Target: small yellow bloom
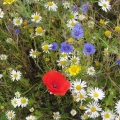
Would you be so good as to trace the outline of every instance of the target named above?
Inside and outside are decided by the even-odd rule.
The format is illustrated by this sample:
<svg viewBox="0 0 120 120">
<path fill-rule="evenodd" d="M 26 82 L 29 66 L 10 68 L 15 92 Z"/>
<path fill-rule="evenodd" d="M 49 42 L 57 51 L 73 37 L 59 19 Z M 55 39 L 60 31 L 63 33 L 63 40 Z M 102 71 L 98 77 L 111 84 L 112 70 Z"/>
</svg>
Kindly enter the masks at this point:
<svg viewBox="0 0 120 120">
<path fill-rule="evenodd" d="M 50 61 L 50 58 L 45 58 L 45 61 L 48 62 Z"/>
<path fill-rule="evenodd" d="M 102 19 L 100 19 L 100 23 L 104 25 L 105 25 L 109 22 Z"/>
<path fill-rule="evenodd" d="M 24 22 L 23 22 L 24 27 L 25 26 L 29 23 L 25 20 Z"/>
<path fill-rule="evenodd" d="M 4 0 L 3 4 L 11 4 L 16 0 Z"/>
<path fill-rule="evenodd" d="M 84 106 L 80 105 L 79 108 L 80 110 L 84 110 Z"/>
<path fill-rule="evenodd" d="M 111 31 L 107 30 L 108 31 L 104 31 L 106 32 L 104 33 L 106 37 L 111 38 Z"/>
<path fill-rule="evenodd" d="M 31 27 L 29 30 L 29 33 L 33 33 L 34 31 L 33 27 L 32 29 Z"/>
<path fill-rule="evenodd" d="M 71 44 L 75 41 L 74 40 L 73 38 L 69 38 L 67 42 Z"/>
<path fill-rule="evenodd" d="M 115 29 L 116 32 L 120 32 L 120 26 L 116 26 Z"/>
<path fill-rule="evenodd" d="M 72 75 L 77 75 L 81 70 L 81 66 L 77 65 L 71 65 L 68 69 L 68 70 L 71 76 Z"/>
<path fill-rule="evenodd" d="M 96 61 L 95 60 L 95 65 L 98 66 L 100 65 L 100 62 Z"/>
</svg>

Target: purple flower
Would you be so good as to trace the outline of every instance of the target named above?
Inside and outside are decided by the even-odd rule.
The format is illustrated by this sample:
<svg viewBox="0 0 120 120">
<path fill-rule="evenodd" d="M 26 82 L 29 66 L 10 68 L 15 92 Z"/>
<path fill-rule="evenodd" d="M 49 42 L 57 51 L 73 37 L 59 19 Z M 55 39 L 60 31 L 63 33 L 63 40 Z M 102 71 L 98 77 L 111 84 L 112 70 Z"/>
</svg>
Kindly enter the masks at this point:
<svg viewBox="0 0 120 120">
<path fill-rule="evenodd" d="M 84 12 L 88 12 L 86 11 L 88 10 L 90 6 L 88 2 L 87 4 L 83 4 L 81 9 L 83 13 Z"/>
<path fill-rule="evenodd" d="M 82 28 L 80 27 L 83 26 L 79 23 L 75 24 L 71 32 L 72 36 L 76 39 L 82 38 L 84 36 L 84 32 Z"/>
<path fill-rule="evenodd" d="M 89 55 L 95 53 L 95 48 L 92 44 L 88 43 L 85 43 L 84 46 L 83 52 L 85 55 Z"/>
<path fill-rule="evenodd" d="M 120 59 L 117 59 L 116 61 L 118 65 L 119 67 L 120 65 Z"/>
<path fill-rule="evenodd" d="M 53 42 L 49 45 L 51 45 L 50 50 L 53 50 L 54 51 L 58 49 L 58 44 L 55 42 Z"/>
<path fill-rule="evenodd" d="M 71 44 L 64 42 L 62 42 L 61 45 L 60 51 L 65 53 L 69 53 L 73 50 L 73 46 Z"/>
<path fill-rule="evenodd" d="M 19 28 L 16 28 L 14 31 L 15 34 L 20 34 L 20 32 L 21 32 Z"/>
<path fill-rule="evenodd" d="M 78 9 L 77 5 L 73 5 L 72 8 L 73 13 L 74 12 L 78 10 Z"/>
<path fill-rule="evenodd" d="M 13 28 L 9 25 L 5 27 L 9 30 Z"/>
</svg>

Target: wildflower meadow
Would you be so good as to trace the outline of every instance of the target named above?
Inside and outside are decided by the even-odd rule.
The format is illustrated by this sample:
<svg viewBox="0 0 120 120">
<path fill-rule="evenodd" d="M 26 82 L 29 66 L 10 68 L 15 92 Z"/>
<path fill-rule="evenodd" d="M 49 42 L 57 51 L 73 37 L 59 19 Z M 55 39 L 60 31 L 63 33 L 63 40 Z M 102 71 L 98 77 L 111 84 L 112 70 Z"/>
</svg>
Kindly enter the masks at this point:
<svg viewBox="0 0 120 120">
<path fill-rule="evenodd" d="M 0 120 L 120 120 L 120 0 L 47 0 L 0 0 Z"/>
</svg>

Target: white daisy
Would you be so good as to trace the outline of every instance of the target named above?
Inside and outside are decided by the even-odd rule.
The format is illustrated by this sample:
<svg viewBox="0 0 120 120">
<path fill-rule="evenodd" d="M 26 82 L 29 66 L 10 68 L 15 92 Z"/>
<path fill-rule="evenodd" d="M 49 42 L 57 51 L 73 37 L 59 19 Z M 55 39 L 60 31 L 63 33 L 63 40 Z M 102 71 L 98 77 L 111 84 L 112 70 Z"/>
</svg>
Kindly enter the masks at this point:
<svg viewBox="0 0 120 120">
<path fill-rule="evenodd" d="M 60 60 L 61 58 L 68 59 L 70 57 L 69 54 L 63 52 L 61 53 L 60 54 Z"/>
<path fill-rule="evenodd" d="M 74 20 L 68 20 L 66 25 L 67 25 L 68 28 L 72 29 L 77 22 L 78 24 L 78 21 L 77 21 L 73 19 Z"/>
<path fill-rule="evenodd" d="M 52 45 L 45 44 L 43 45 L 42 46 L 43 52 L 49 53 L 49 51 L 52 46 Z"/>
<path fill-rule="evenodd" d="M 87 74 L 91 75 L 95 75 L 95 70 L 93 66 L 89 67 L 87 69 Z"/>
<path fill-rule="evenodd" d="M 70 112 L 71 115 L 74 116 L 77 114 L 76 110 L 72 109 Z"/>
<path fill-rule="evenodd" d="M 18 98 L 20 97 L 20 93 L 18 92 L 19 91 L 15 92 L 15 97 Z"/>
<path fill-rule="evenodd" d="M 34 112 L 34 108 L 33 107 L 29 109 L 30 112 Z"/>
<path fill-rule="evenodd" d="M 16 80 L 18 80 L 16 81 L 20 80 L 21 76 L 22 73 L 19 71 L 12 70 L 11 74 L 10 72 L 11 76 L 11 77 L 13 81 Z"/>
<path fill-rule="evenodd" d="M 99 0 L 98 5 L 102 7 L 103 11 L 107 12 L 108 11 L 111 9 L 111 6 L 109 1 L 107 0 Z"/>
<path fill-rule="evenodd" d="M 120 117 L 120 99 L 116 104 L 115 108 L 117 115 L 118 113 Z"/>
<path fill-rule="evenodd" d="M 101 115 L 103 119 L 104 120 L 114 120 L 115 116 L 113 112 L 109 110 L 105 111 L 104 110 L 101 114 Z"/>
<path fill-rule="evenodd" d="M 20 26 L 21 25 L 23 21 L 22 18 L 14 18 L 13 20 L 13 24 L 16 26 Z"/>
<path fill-rule="evenodd" d="M 37 120 L 37 118 L 35 116 L 31 115 L 27 117 L 26 116 L 26 120 Z"/>
<path fill-rule="evenodd" d="M 78 18 L 78 12 L 71 12 L 70 16 L 69 17 L 70 20 L 77 20 Z"/>
<path fill-rule="evenodd" d="M 37 50 L 35 50 L 31 49 L 29 53 L 31 54 L 29 54 L 32 58 L 36 58 Z"/>
<path fill-rule="evenodd" d="M 35 30 L 35 35 L 38 36 L 42 36 L 45 31 L 41 28 L 43 27 L 37 27 Z"/>
<path fill-rule="evenodd" d="M 11 101 L 11 102 L 15 109 L 18 105 L 18 98 L 14 97 Z"/>
<path fill-rule="evenodd" d="M 85 113 L 88 114 L 89 117 L 94 119 L 98 117 L 100 115 L 99 112 L 103 109 L 100 108 L 99 103 L 95 102 L 91 102 L 93 103 L 89 103 L 85 109 L 86 109 Z"/>
<path fill-rule="evenodd" d="M 12 120 L 15 116 L 16 115 L 14 111 L 12 110 L 10 110 L 6 112 L 6 117 L 9 119 L 7 120 Z"/>
<path fill-rule="evenodd" d="M 18 105 L 22 107 L 22 108 L 27 106 L 28 102 L 28 99 L 24 97 L 20 97 L 18 100 Z"/>
<path fill-rule="evenodd" d="M 61 117 L 59 112 L 53 112 L 53 116 L 54 120 L 59 120 Z"/>
<path fill-rule="evenodd" d="M 13 44 L 13 39 L 12 38 L 8 38 L 7 37 L 6 42 L 11 44 L 12 42 Z"/>
<path fill-rule="evenodd" d="M 42 18 L 39 13 L 35 12 L 37 13 L 32 14 L 31 17 L 32 17 L 31 21 L 37 23 L 41 22 L 42 20 Z"/>
<path fill-rule="evenodd" d="M 0 18 L 3 18 L 4 17 L 4 13 L 0 7 Z"/>
<path fill-rule="evenodd" d="M 81 81 L 81 79 L 79 80 L 75 79 L 77 80 L 71 83 L 71 88 L 70 88 L 72 91 L 79 92 L 82 90 L 83 90 L 84 87 L 88 87 L 87 86 L 85 81 Z"/>
<path fill-rule="evenodd" d="M 88 94 L 90 97 L 96 101 L 101 100 L 105 97 L 105 93 L 102 91 L 103 90 L 95 87 L 95 89 L 91 89 Z"/>
<path fill-rule="evenodd" d="M 94 21 L 88 21 L 88 27 L 93 28 L 95 23 Z"/>
<path fill-rule="evenodd" d="M 3 54 L 0 55 L 0 60 L 6 60 L 7 59 L 7 55 Z"/>
<path fill-rule="evenodd" d="M 57 59 L 57 63 L 59 64 L 56 65 L 61 66 L 63 67 L 61 68 L 63 68 L 68 65 L 67 62 L 68 64 L 68 59 L 64 58 L 61 57 L 58 61 Z"/>
<path fill-rule="evenodd" d="M 77 101 L 76 99 L 77 102 L 81 101 L 86 100 L 87 97 L 86 92 L 86 91 L 82 89 L 78 94 L 77 92 Z"/>
<path fill-rule="evenodd" d="M 84 113 L 81 117 L 82 120 L 87 120 L 89 118 L 88 115 L 89 114 Z"/>
<path fill-rule="evenodd" d="M 104 51 L 103 52 L 105 56 L 109 55 L 109 51 L 108 48 L 104 48 Z"/>
<path fill-rule="evenodd" d="M 49 11 L 52 10 L 53 11 L 57 11 L 57 7 L 58 8 L 56 4 L 52 1 L 51 1 L 45 4 L 46 9 L 47 7 Z"/>
<path fill-rule="evenodd" d="M 70 7 L 70 3 L 68 1 L 64 1 L 66 2 L 62 2 L 64 3 L 62 4 L 65 9 L 71 8 Z"/>
<path fill-rule="evenodd" d="M 72 56 L 70 62 L 71 60 L 71 63 L 75 64 L 79 64 L 80 61 L 80 57 Z"/>
</svg>

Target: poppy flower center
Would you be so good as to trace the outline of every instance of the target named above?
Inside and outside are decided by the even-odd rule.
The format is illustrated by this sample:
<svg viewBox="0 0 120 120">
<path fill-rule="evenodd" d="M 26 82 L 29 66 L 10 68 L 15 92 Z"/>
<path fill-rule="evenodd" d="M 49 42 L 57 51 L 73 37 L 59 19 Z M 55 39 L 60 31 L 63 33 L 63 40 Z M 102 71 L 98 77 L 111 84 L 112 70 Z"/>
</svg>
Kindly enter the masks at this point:
<svg viewBox="0 0 120 120">
<path fill-rule="evenodd" d="M 52 87 L 57 88 L 57 85 L 55 84 L 52 85 L 54 86 Z"/>
</svg>

